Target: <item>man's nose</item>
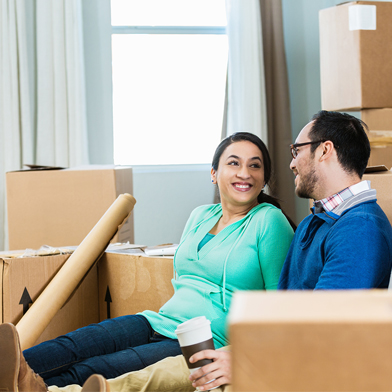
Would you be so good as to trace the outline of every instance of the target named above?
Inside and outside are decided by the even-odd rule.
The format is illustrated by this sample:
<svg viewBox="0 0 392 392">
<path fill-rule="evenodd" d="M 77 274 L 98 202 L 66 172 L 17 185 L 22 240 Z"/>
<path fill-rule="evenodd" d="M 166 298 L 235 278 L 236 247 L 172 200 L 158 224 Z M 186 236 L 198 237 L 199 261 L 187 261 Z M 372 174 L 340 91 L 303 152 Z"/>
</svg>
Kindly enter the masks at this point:
<svg viewBox="0 0 392 392">
<path fill-rule="evenodd" d="M 293 170 L 294 170 L 296 166 L 295 165 L 295 158 L 292 158 L 291 162 L 290 163 L 290 169 Z"/>
</svg>

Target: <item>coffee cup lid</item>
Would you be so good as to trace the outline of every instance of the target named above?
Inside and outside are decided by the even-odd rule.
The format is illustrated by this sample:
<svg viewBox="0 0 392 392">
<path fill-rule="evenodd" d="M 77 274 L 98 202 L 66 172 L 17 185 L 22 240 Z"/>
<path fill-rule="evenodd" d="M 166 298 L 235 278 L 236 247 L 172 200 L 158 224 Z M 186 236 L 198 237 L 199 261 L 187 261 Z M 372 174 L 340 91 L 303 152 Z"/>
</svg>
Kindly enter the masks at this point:
<svg viewBox="0 0 392 392">
<path fill-rule="evenodd" d="M 178 325 L 176 330 L 175 333 L 178 334 L 190 331 L 190 330 L 194 330 L 211 324 L 210 320 L 209 320 L 204 316 L 200 316 L 193 318 L 183 323 Z"/>
</svg>

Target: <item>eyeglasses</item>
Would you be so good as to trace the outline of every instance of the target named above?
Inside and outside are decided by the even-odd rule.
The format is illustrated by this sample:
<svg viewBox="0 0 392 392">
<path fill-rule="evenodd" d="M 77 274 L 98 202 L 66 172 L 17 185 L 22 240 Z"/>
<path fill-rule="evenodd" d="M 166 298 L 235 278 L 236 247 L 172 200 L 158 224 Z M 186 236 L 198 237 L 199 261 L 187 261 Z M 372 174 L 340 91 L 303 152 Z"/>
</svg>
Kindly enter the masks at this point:
<svg viewBox="0 0 392 392">
<path fill-rule="evenodd" d="M 295 159 L 298 155 L 298 147 L 314 144 L 321 143 L 325 142 L 325 140 L 321 140 L 317 141 L 313 141 L 309 142 L 292 144 L 290 145 L 291 153 L 292 157 Z"/>
</svg>

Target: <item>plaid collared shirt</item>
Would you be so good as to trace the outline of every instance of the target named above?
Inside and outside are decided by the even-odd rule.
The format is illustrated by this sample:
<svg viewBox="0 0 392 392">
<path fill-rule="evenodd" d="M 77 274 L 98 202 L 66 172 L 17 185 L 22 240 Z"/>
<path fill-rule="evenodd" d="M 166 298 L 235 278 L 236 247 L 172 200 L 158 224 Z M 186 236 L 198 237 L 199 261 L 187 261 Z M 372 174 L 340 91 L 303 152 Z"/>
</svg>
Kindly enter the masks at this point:
<svg viewBox="0 0 392 392">
<path fill-rule="evenodd" d="M 345 189 L 329 197 L 314 202 L 314 206 L 319 209 L 320 203 L 325 211 L 331 211 L 344 201 L 355 195 L 367 190 L 371 189 L 370 185 L 370 181 L 364 180 Z"/>
</svg>

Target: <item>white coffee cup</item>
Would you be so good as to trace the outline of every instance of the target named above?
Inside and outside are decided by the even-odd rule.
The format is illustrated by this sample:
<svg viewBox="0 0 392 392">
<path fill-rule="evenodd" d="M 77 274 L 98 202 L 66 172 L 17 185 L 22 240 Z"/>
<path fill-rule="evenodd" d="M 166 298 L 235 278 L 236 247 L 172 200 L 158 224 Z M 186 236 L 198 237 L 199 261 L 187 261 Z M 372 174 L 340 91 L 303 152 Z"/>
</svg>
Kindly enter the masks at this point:
<svg viewBox="0 0 392 392">
<path fill-rule="evenodd" d="M 210 324 L 212 323 L 204 316 L 200 316 L 191 319 L 179 325 L 178 326 L 175 332 L 177 336 L 183 354 L 191 373 L 197 370 L 201 367 L 214 361 L 211 359 L 204 359 L 191 364 L 188 359 L 194 354 L 203 350 L 210 349 L 215 350 Z M 208 382 L 215 381 L 212 380 Z"/>
</svg>

